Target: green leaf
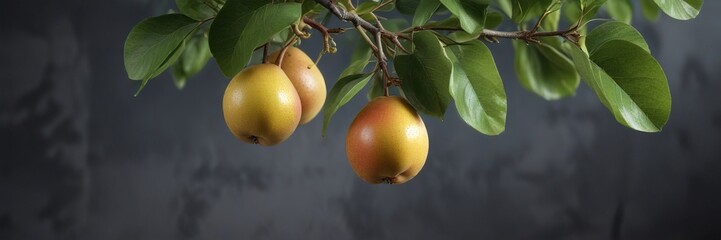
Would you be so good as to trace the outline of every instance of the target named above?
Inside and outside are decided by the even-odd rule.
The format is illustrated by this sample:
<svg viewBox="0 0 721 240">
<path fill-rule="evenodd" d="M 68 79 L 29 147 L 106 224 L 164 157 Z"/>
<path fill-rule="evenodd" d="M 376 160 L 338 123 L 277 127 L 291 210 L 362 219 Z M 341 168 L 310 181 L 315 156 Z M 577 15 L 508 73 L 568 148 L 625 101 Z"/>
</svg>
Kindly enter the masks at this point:
<svg viewBox="0 0 721 240">
<path fill-rule="evenodd" d="M 374 77 L 367 93 L 367 100 L 371 100 L 377 97 L 382 96 L 385 94 L 385 85 L 384 81 L 383 76 L 382 74 L 374 74 Z"/>
<path fill-rule="evenodd" d="M 494 29 L 503 22 L 503 16 L 501 13 L 497 12 L 493 11 L 495 12 L 489 12 L 486 14 L 486 18 L 484 28 L 489 29 Z"/>
<path fill-rule="evenodd" d="M 444 38 L 446 37 L 454 43 L 464 43 L 470 41 L 478 40 L 483 30 L 484 29 L 478 29 L 472 33 L 468 33 L 464 31 L 455 31 L 445 36 L 441 34 L 436 34 L 445 42 L 449 42 Z M 497 27 L 503 20 L 503 18 L 501 14 L 497 12 L 489 12 L 486 16 L 486 22 L 484 28 L 489 28 L 489 29 Z M 444 20 L 447 28 L 460 28 L 460 21 L 454 15 Z"/>
<path fill-rule="evenodd" d="M 169 65 L 173 63 L 173 56 L 183 43 L 184 39 L 199 27 L 199 22 L 181 14 L 168 14 L 147 19 L 140 22 L 131 30 L 125 43 L 124 56 L 124 62 L 126 70 L 130 79 L 147 81 L 163 72 Z"/>
<path fill-rule="evenodd" d="M 654 0 L 660 9 L 665 13 L 671 17 L 680 20 L 687 20 L 695 18 L 698 15 L 703 4 L 703 0 Z"/>
<path fill-rule="evenodd" d="M 607 2 L 607 0 L 579 0 L 581 6 L 583 11 L 587 13 L 595 13 L 601 6 Z"/>
<path fill-rule="evenodd" d="M 629 25 L 621 22 L 606 22 L 596 27 L 588 36 L 586 41 L 586 45 L 590 55 L 593 55 L 595 49 L 599 49 L 599 47 L 609 41 L 616 40 L 625 40 L 638 46 L 650 53 L 649 48 L 643 37 L 636 29 Z"/>
<path fill-rule="evenodd" d="M 558 26 L 560 21 L 561 11 L 562 10 L 558 9 L 548 14 L 544 20 L 541 25 L 541 28 L 546 31 L 554 31 L 558 30 Z"/>
<path fill-rule="evenodd" d="M 226 77 L 232 77 L 248 64 L 254 49 L 269 41 L 273 35 L 281 31 L 300 18 L 301 4 L 297 3 L 289 3 L 269 4 L 265 1 L 228 1 L 219 13 L 211 26 L 209 38 L 210 48 L 219 66 Z"/>
<path fill-rule="evenodd" d="M 588 50 L 594 54 L 588 55 L 580 49 L 574 46 L 569 48 L 574 62 L 578 71 L 584 80 L 594 91 L 603 104 L 611 111 L 617 121 L 623 125 L 639 131 L 648 132 L 659 132 L 667 121 L 670 113 L 671 105 L 671 98 L 666 77 L 660 65 L 646 50 L 631 42 L 624 40 L 610 40 L 599 46 Z"/>
<path fill-rule="evenodd" d="M 448 88 L 452 69 L 452 65 L 437 37 L 432 33 L 428 31 L 418 32 L 413 35 L 414 52 L 409 55 L 399 55 L 395 57 L 394 62 L 395 69 L 401 80 L 401 90 L 410 103 L 418 110 L 427 114 L 438 117 L 442 119 L 451 98 Z"/>
<path fill-rule="evenodd" d="M 466 44 L 453 46 L 452 49 L 458 59 L 453 65 L 453 73 L 450 82 L 450 93 L 454 100 L 457 109 L 460 116 L 467 124 L 483 134 L 492 135 L 497 135 L 504 131 L 506 118 L 507 106 L 506 96 L 502 81 L 490 50 L 480 41 L 473 41 Z"/>
<path fill-rule="evenodd" d="M 425 24 L 434 14 L 441 4 L 439 0 L 420 0 L 418 6 L 415 11 L 412 22 L 411 26 L 421 26 Z"/>
<path fill-rule="evenodd" d="M 456 43 L 463 43 L 476 40 L 481 36 L 482 30 L 473 33 L 469 33 L 461 31 L 457 31 L 450 33 L 447 37 Z"/>
<path fill-rule="evenodd" d="M 382 3 L 379 1 L 367 1 L 360 3 L 356 8 L 356 14 L 361 15 L 369 13 L 379 5 Z"/>
<path fill-rule="evenodd" d="M 381 20 L 381 24 L 383 24 L 384 28 L 389 31 L 396 32 L 400 31 L 404 29 L 409 26 L 408 22 L 405 19 L 401 18 L 398 18 L 394 19 L 389 19 Z"/>
<path fill-rule="evenodd" d="M 486 13 L 488 5 L 488 1 L 480 0 L 439 0 L 452 14 L 460 19 L 461 28 L 468 33 L 473 33 L 484 27 Z"/>
<path fill-rule="evenodd" d="M 347 76 L 362 73 L 365 68 L 369 63 L 370 57 L 371 59 L 372 53 L 370 47 L 363 41 L 358 43 L 351 56 L 350 63 L 348 67 L 341 73 L 339 78 L 343 78 Z"/>
<path fill-rule="evenodd" d="M 552 0 L 512 0 L 512 20 L 517 23 L 521 23 L 531 19 L 543 13 L 548 7 L 552 2 Z"/>
<path fill-rule="evenodd" d="M 564 10 L 571 10 L 567 14 L 573 13 L 578 15 L 567 16 L 575 23 L 579 18 L 580 16 L 584 16 L 581 22 L 582 25 L 594 17 L 602 5 L 606 3 L 607 0 L 571 0 L 564 3 Z M 568 5 L 568 8 L 565 6 Z"/>
<path fill-rule="evenodd" d="M 545 38 L 541 44 L 533 45 L 528 45 L 520 41 L 514 41 L 515 56 L 514 63 L 516 72 L 521 85 L 528 90 L 542 97 L 547 100 L 555 100 L 574 95 L 580 81 L 573 64 L 556 46 L 560 46 L 560 40 L 557 38 Z"/>
<path fill-rule="evenodd" d="M 419 1 L 417 0 L 396 0 L 396 8 L 400 13 L 408 15 L 413 15 L 418 7 L 419 5 Z"/>
<path fill-rule="evenodd" d="M 654 21 L 657 20 L 660 14 L 660 9 L 655 3 L 653 0 L 640 0 L 640 3 L 643 14 L 646 19 L 650 21 Z"/>
<path fill-rule="evenodd" d="M 217 13 L 210 7 L 206 4 L 216 4 L 214 3 L 209 3 L 214 1 L 198 0 L 174 0 L 178 8 L 179 12 L 187 16 L 200 21 L 208 18 L 213 16 Z M 218 9 L 222 8 L 222 5 L 218 5 Z"/>
<path fill-rule="evenodd" d="M 313 0 L 304 0 L 302 4 L 301 11 L 301 12 L 303 15 L 310 12 L 315 9 L 318 4 L 318 3 Z"/>
<path fill-rule="evenodd" d="M 352 99 L 368 82 L 372 75 L 370 72 L 365 74 L 355 74 L 344 77 L 337 81 L 329 93 L 323 108 L 324 120 L 323 124 L 322 135 L 325 136 L 328 124 L 331 118 L 336 111 Z"/>
<path fill-rule="evenodd" d="M 424 26 L 435 28 L 453 28 L 460 29 L 460 20 L 455 16 L 449 16 L 448 18 L 438 21 L 433 21 L 429 22 Z"/>
<path fill-rule="evenodd" d="M 606 9 L 611 17 L 612 18 L 618 21 L 624 22 L 625 23 L 630 24 L 632 19 L 633 13 L 633 8 L 632 4 L 630 0 L 607 0 L 606 5 Z"/>
<path fill-rule="evenodd" d="M 578 0 L 568 0 L 564 1 L 561 7 L 561 11 L 562 13 L 568 21 L 572 24 L 577 22 L 582 13 L 581 10 L 580 4 Z"/>
<path fill-rule="evenodd" d="M 505 16 L 511 17 L 513 13 L 512 12 L 512 5 L 511 0 L 493 0 L 492 4 L 493 3 L 505 14 L 507 15 Z"/>
<path fill-rule="evenodd" d="M 156 72 L 152 74 L 152 77 L 145 79 L 143 79 L 140 86 L 136 92 L 135 92 L 134 96 L 137 97 L 147 84 L 149 82 L 150 78 L 153 78 L 159 75 L 163 72 L 174 63 L 178 60 L 185 48 L 185 42 L 183 41 L 180 46 L 174 50 L 173 51 L 167 59 L 162 63 L 161 67 L 156 70 Z"/>
<path fill-rule="evenodd" d="M 273 35 L 270 40 L 270 43 L 274 43 L 278 45 L 283 46 L 290 38 L 291 37 L 295 35 L 290 28 L 286 28 Z M 298 40 L 297 42 L 296 40 L 296 44 L 300 44 L 299 42 L 302 40 Z"/>
<path fill-rule="evenodd" d="M 181 89 L 185 86 L 186 80 L 196 74 L 203 69 L 212 56 L 208 46 L 208 38 L 204 35 L 198 35 L 187 40 L 182 54 L 178 60 L 173 66 L 173 77 L 177 88 Z"/>
</svg>

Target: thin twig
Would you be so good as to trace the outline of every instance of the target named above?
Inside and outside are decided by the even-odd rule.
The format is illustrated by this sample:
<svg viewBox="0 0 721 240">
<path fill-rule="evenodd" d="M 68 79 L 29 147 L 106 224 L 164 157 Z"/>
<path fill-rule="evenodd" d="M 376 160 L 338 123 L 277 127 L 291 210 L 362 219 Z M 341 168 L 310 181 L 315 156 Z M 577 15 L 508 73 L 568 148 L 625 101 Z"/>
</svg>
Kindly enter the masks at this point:
<svg viewBox="0 0 721 240">
<path fill-rule="evenodd" d="M 387 59 L 384 53 L 384 51 L 382 45 L 382 40 L 381 33 L 379 32 L 377 33 L 376 34 L 376 40 L 377 48 L 380 50 L 376 51 L 378 61 L 377 65 L 378 64 L 380 68 L 383 73 L 384 87 L 384 94 L 385 96 L 389 96 L 390 75 L 389 74 L 387 67 Z"/>
<path fill-rule="evenodd" d="M 373 35 L 379 32 L 381 33 L 382 37 L 386 38 L 390 40 L 401 49 L 405 51 L 405 49 L 400 43 L 398 39 L 399 36 L 394 32 L 388 31 L 376 26 L 365 20 L 358 15 L 354 13 L 350 13 L 343 9 L 337 6 L 330 0 L 314 0 L 323 6 L 327 9 L 334 15 L 340 19 L 344 21 L 351 22 L 354 26 L 358 26 L 368 31 Z"/>
<path fill-rule="evenodd" d="M 345 31 L 345 29 L 341 28 L 339 28 L 329 29 L 312 19 L 307 17 L 303 17 L 303 22 L 312 28 L 317 30 L 323 35 L 324 47 L 324 51 L 330 53 L 335 53 L 336 51 L 335 47 L 331 47 L 330 44 L 330 33 L 341 33 Z"/>
<path fill-rule="evenodd" d="M 366 31 L 362 28 L 358 26 L 356 26 L 356 30 L 357 29 L 359 33 L 369 46 L 373 52 L 377 52 L 378 50 L 378 49 L 365 32 Z"/>
<path fill-rule="evenodd" d="M 349 12 L 335 5 L 333 1 L 329 0 L 314 0 L 318 3 L 325 7 L 331 13 L 341 20 L 352 23 L 352 24 L 368 31 L 374 35 L 380 31 L 382 37 L 387 39 L 394 43 L 400 49 L 407 52 L 400 43 L 398 38 L 403 38 L 408 39 L 407 34 L 417 31 L 428 30 L 437 30 L 460 31 L 463 29 L 455 28 L 439 28 L 419 26 L 403 30 L 398 33 L 387 31 L 365 20 L 355 13 Z M 482 30 L 480 37 L 495 40 L 499 38 L 519 39 L 530 42 L 537 42 L 537 37 L 561 36 L 567 39 L 573 39 L 581 36 L 577 33 L 578 23 L 567 30 L 544 32 L 517 31 L 509 32 L 486 29 Z M 577 41 L 571 41 L 573 42 L 577 44 Z"/>
<path fill-rule="evenodd" d="M 282 47 L 281 51 L 280 51 L 275 63 L 278 67 L 282 67 L 282 64 L 283 60 L 288 48 L 294 44 L 297 41 L 298 37 L 297 35 L 293 35 L 286 44 Z"/>
</svg>

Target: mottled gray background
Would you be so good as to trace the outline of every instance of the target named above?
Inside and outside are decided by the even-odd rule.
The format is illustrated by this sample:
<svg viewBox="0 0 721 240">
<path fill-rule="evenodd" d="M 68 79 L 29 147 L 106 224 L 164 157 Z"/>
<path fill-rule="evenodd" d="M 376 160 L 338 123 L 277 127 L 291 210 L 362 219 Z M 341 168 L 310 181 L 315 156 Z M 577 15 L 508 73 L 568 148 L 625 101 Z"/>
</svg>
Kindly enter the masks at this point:
<svg viewBox="0 0 721 240">
<path fill-rule="evenodd" d="M 721 67 L 719 1 L 707 0 L 699 19 L 683 22 L 664 17 L 655 25 L 635 18 L 635 25 L 648 39 L 651 49 L 666 71 L 673 96 L 673 111 L 667 126 L 660 134 L 643 134 L 620 126 L 584 84 L 575 97 L 549 103 L 522 89 L 514 77 L 510 41 L 491 45 L 508 93 L 508 130 L 497 138 L 479 134 L 464 124 L 450 108 L 445 122 L 425 117 L 432 143 L 427 163 L 420 175 L 406 185 L 367 185 L 356 177 L 345 160 L 345 130 L 366 99 L 358 98 L 339 111 L 331 123 L 328 138 L 321 138 L 321 119 L 298 129 L 289 141 L 270 149 L 241 143 L 232 137 L 222 120 L 221 99 L 227 81 L 213 63 L 181 91 L 175 89 L 168 74 L 152 81 L 140 97 L 132 97 L 138 83 L 127 79 L 122 60 L 123 41 L 132 26 L 142 19 L 166 11 L 167 1 L 131 0 L 6 1 L 2 4 L 0 50 L 0 239 L 649 239 L 721 239 Z M 347 37 L 339 37 L 340 53 L 323 57 L 320 66 L 330 87 L 347 62 L 350 46 L 344 44 Z M 320 49 L 316 38 L 302 45 L 312 56 Z"/>
</svg>

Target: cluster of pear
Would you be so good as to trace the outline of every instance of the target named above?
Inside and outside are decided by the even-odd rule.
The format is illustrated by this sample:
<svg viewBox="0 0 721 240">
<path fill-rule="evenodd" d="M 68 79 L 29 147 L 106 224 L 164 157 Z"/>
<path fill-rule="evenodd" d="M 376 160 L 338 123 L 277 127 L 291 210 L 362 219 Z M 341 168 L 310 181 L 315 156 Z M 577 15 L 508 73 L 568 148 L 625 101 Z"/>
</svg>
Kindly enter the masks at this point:
<svg viewBox="0 0 721 240">
<path fill-rule="evenodd" d="M 283 142 L 292 135 L 298 125 L 308 123 L 320 112 L 326 97 L 326 86 L 323 76 L 313 61 L 301 50 L 291 46 L 286 52 L 279 66 L 271 63 L 275 62 L 280 55 L 280 51 L 275 52 L 268 56 L 268 63 L 255 65 L 245 68 L 234 77 L 227 86 L 223 99 L 223 110 L 226 123 L 233 135 L 242 141 L 265 146 L 271 146 Z"/>
<path fill-rule="evenodd" d="M 298 125 L 310 122 L 321 110 L 326 98 L 326 87 L 324 79 L 314 62 L 300 49 L 292 47 L 287 49 L 280 65 L 266 63 L 251 66 L 243 70 L 234 77 L 227 86 L 223 99 L 223 110 L 226 123 L 233 135 L 242 141 L 267 146 L 278 144 L 290 137 Z M 406 182 L 418 174 L 426 161 L 429 145 L 428 134 L 423 121 L 414 108 L 404 98 L 393 96 L 389 97 L 383 96 L 372 100 L 360 111 L 350 126 L 346 139 L 346 151 L 349 163 L 358 176 L 366 182 L 374 184 L 382 183 L 397 184 Z M 268 61 L 275 63 L 281 51 L 270 54 Z"/>
</svg>

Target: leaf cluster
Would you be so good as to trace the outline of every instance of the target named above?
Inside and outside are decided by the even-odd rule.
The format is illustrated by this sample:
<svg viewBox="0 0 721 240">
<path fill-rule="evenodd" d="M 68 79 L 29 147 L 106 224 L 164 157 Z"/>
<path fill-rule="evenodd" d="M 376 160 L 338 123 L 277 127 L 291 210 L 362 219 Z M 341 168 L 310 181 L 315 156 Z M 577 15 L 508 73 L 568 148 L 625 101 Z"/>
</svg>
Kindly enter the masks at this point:
<svg viewBox="0 0 721 240">
<path fill-rule="evenodd" d="M 639 0 L 636 5 L 630 0 L 368 0 L 364 1 L 338 0 L 176 0 L 177 12 L 144 19 L 131 30 L 125 44 L 124 61 L 129 79 L 141 81 L 139 91 L 152 79 L 169 69 L 177 86 L 181 88 L 213 58 L 224 75 L 230 78 L 248 65 L 264 50 L 296 44 L 295 38 L 306 38 L 313 28 L 324 35 L 324 50 L 335 48 L 334 34 L 355 31 L 356 44 L 349 65 L 337 79 L 324 106 L 324 132 L 333 114 L 365 88 L 369 99 L 389 93 L 389 88 L 394 87 L 421 113 L 443 119 L 449 105 L 453 103 L 461 118 L 472 128 L 486 135 L 497 135 L 505 130 L 507 103 L 505 90 L 492 53 L 486 44 L 512 38 L 516 77 L 523 87 L 546 100 L 557 100 L 574 95 L 581 82 L 593 90 L 600 101 L 620 124 L 639 131 L 656 132 L 662 129 L 670 114 L 671 98 L 666 77 L 662 68 L 652 55 L 642 35 L 630 25 L 635 6 L 640 7 L 645 18 L 654 22 L 662 13 L 679 20 L 694 19 L 699 13 L 704 0 Z M 353 23 L 346 29 L 329 30 L 322 25 L 333 17 Z M 611 17 L 600 24 L 587 24 L 597 17 Z M 403 16 L 390 19 L 380 15 Z"/>
</svg>

